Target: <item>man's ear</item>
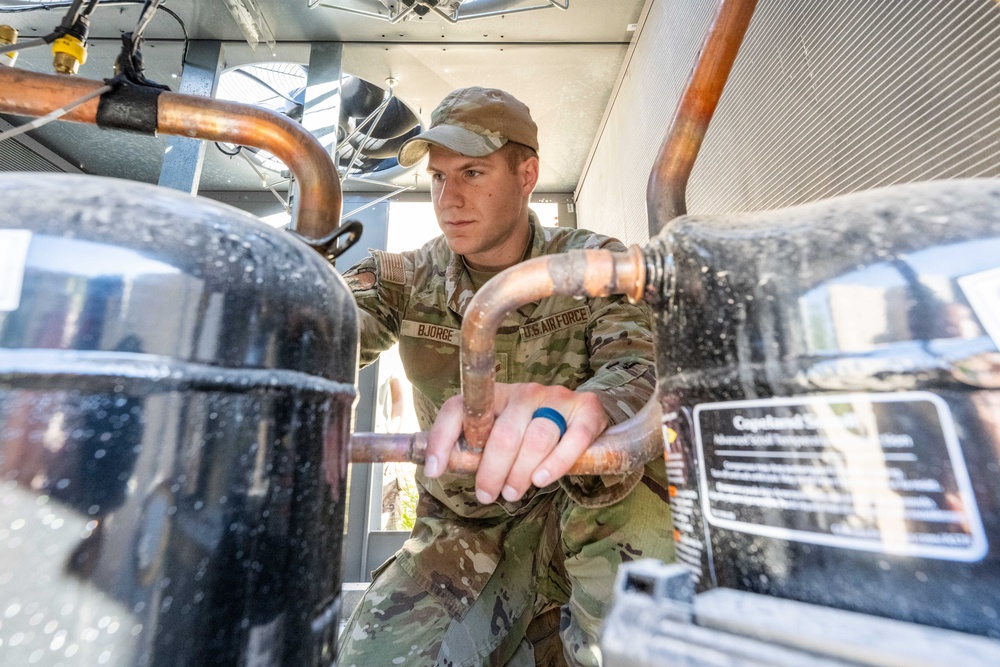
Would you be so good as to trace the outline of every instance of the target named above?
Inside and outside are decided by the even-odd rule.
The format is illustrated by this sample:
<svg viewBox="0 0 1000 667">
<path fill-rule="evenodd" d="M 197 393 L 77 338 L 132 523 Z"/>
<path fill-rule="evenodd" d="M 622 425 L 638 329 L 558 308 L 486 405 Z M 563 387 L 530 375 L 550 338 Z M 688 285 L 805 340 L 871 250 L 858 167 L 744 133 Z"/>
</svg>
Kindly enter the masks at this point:
<svg viewBox="0 0 1000 667">
<path fill-rule="evenodd" d="M 539 175 L 539 161 L 537 157 L 529 157 L 519 165 L 518 171 L 521 181 L 523 196 L 529 196 L 537 183 Z"/>
</svg>

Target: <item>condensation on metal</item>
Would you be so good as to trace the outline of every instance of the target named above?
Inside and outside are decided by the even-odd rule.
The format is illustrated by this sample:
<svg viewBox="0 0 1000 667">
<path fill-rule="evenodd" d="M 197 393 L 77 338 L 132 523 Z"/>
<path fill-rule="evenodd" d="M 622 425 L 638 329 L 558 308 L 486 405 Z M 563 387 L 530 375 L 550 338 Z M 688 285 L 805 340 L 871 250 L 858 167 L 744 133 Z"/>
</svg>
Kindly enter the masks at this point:
<svg viewBox="0 0 1000 667">
<path fill-rule="evenodd" d="M 138 354 L 83 351 L 37 350 L 5 350 L 0 363 L 0 385 L 11 382 L 20 388 L 38 387 L 51 388 L 64 384 L 78 388 L 84 379 L 89 384 L 123 383 L 129 385 L 131 390 L 144 385 L 151 391 L 163 391 L 182 387 L 210 391 L 244 391 L 260 389 L 279 391 L 289 390 L 355 396 L 356 390 L 352 384 L 333 381 L 296 371 L 277 369 L 233 369 L 201 364 L 180 362 L 170 358 Z"/>
<path fill-rule="evenodd" d="M 673 289 L 655 304 L 659 395 L 667 425 L 677 437 L 669 453 L 674 486 L 690 506 L 675 505 L 675 525 L 687 541 L 698 541 L 702 551 L 689 550 L 686 562 L 701 561 L 700 587 L 734 588 L 999 638 L 997 584 L 1000 566 L 994 550 L 982 557 L 979 545 L 997 543 L 998 397 L 995 387 L 1000 386 L 1000 341 L 987 329 L 993 308 L 978 309 L 962 283 L 971 276 L 996 275 L 1000 256 L 1000 180 L 965 180 L 901 185 L 775 211 L 739 214 L 682 216 L 670 222 L 651 244 L 663 260 L 672 259 Z M 868 397 L 896 406 L 879 414 L 900 416 L 886 432 L 920 437 L 928 454 L 917 474 L 950 489 L 943 500 L 968 513 L 964 523 L 970 546 L 963 551 L 933 552 L 873 543 L 816 541 L 800 532 L 787 539 L 766 536 L 757 526 L 798 531 L 795 520 L 774 510 L 737 528 L 702 513 L 713 499 L 711 472 L 698 459 L 721 430 L 701 431 L 697 409 L 705 404 L 771 405 L 800 400 L 834 400 L 845 395 Z M 917 399 L 886 397 L 887 392 L 919 392 L 939 399 L 941 408 L 926 407 L 919 420 L 899 407 Z M 960 483 L 959 465 L 950 463 L 949 443 L 955 441 L 968 481 Z M 760 469 L 779 463 L 788 449 L 776 448 Z M 810 494 L 809 480 L 795 478 L 789 484 Z M 918 534 L 905 545 L 921 545 Z M 949 442 L 950 428 L 961 435 Z"/>
</svg>

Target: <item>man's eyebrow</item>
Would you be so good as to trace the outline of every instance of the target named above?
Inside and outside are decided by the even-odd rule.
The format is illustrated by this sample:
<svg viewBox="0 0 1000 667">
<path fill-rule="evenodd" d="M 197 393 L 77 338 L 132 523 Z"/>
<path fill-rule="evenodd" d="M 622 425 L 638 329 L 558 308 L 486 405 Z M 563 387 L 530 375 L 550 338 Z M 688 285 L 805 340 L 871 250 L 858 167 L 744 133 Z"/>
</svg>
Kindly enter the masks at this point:
<svg viewBox="0 0 1000 667">
<path fill-rule="evenodd" d="M 487 160 L 483 158 L 470 158 L 469 160 L 460 164 L 456 169 L 456 171 L 464 171 L 473 168 L 489 167 L 492 164 Z M 440 173 L 441 169 L 436 169 L 429 164 L 428 165 L 426 171 L 429 173 Z"/>
</svg>

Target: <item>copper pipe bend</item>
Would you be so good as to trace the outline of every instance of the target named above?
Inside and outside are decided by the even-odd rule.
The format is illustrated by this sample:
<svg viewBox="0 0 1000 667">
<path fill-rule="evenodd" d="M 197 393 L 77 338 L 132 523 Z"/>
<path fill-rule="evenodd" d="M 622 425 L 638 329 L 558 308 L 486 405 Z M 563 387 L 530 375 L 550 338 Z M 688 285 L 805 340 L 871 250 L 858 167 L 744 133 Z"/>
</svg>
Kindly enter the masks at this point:
<svg viewBox="0 0 1000 667">
<path fill-rule="evenodd" d="M 462 325 L 461 384 L 464 406 L 464 437 L 473 451 L 482 450 L 494 423 L 495 341 L 497 330 L 507 315 L 518 307 L 554 295 L 589 297 L 604 297 L 616 294 L 626 294 L 634 303 L 641 298 L 645 283 L 645 264 L 642 250 L 636 245 L 624 253 L 615 253 L 604 250 L 576 250 L 561 254 L 538 257 L 513 266 L 491 279 L 474 296 L 465 312 Z"/>
<path fill-rule="evenodd" d="M 621 473 L 641 468 L 646 463 L 663 454 L 662 422 L 660 405 L 655 394 L 634 418 L 608 428 L 581 456 L 567 473 L 574 475 L 593 475 Z M 427 432 L 408 434 L 354 433 L 350 440 L 350 458 L 353 463 L 407 462 L 423 465 L 426 457 Z M 477 471 L 483 452 L 469 449 L 463 438 L 453 450 L 446 469 L 452 473 L 471 474 Z"/>
<path fill-rule="evenodd" d="M 648 222 L 650 237 L 655 236 L 666 222 L 686 213 L 686 188 L 693 166 L 756 7 L 757 0 L 722 0 L 702 45 L 698 59 L 690 75 L 649 178 L 647 189 Z"/>
<path fill-rule="evenodd" d="M 342 209 L 341 185 L 337 171 L 330 156 L 319 142 L 300 125 L 277 113 L 251 106 L 201 97 L 165 92 L 158 97 L 156 133 L 245 145 L 267 150 L 284 162 L 295 176 L 300 187 L 293 227 L 302 236 L 318 240 L 338 228 Z M 38 117 L 70 104 L 81 97 L 102 87 L 104 82 L 63 76 L 35 73 L 13 68 L 0 67 L 0 112 Z M 71 110 L 59 119 L 96 125 L 100 98 L 95 98 Z"/>
<path fill-rule="evenodd" d="M 465 414 L 463 421 L 464 432 L 446 467 L 452 473 L 472 473 L 476 471 L 494 420 L 495 352 L 494 342 L 497 330 L 508 313 L 523 305 L 553 295 L 602 297 L 624 293 L 633 303 L 641 299 L 645 286 L 645 254 L 637 245 L 622 253 L 599 250 L 577 250 L 562 254 L 539 257 L 519 264 L 494 277 L 474 296 L 465 313 L 462 330 L 462 389 Z M 654 396 L 633 418 L 607 429 L 574 464 L 568 473 L 584 475 L 611 474 L 637 469 L 663 453 L 660 405 Z M 427 433 L 392 435 L 359 433 L 352 436 L 350 446 L 352 463 L 397 461 L 423 464 L 426 455 Z"/>
</svg>

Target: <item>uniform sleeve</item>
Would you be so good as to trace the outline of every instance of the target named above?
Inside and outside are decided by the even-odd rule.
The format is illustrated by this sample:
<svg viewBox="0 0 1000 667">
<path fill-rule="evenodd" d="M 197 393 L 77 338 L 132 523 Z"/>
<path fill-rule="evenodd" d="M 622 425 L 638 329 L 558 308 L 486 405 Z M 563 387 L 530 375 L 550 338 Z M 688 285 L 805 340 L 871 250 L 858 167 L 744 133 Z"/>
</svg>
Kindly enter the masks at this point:
<svg viewBox="0 0 1000 667">
<path fill-rule="evenodd" d="M 590 363 L 593 376 L 579 387 L 578 391 L 595 392 L 613 424 L 621 423 L 636 414 L 653 394 L 655 387 L 654 351 L 649 307 L 645 303 L 631 304 L 623 297 L 609 299 L 595 299 L 591 304 L 591 316 L 588 328 Z"/>
<path fill-rule="evenodd" d="M 385 262 L 384 258 L 380 259 L 377 254 L 372 254 L 359 262 L 345 272 L 343 276 L 352 292 L 359 310 L 360 346 L 360 366 L 365 367 L 374 361 L 380 353 L 390 348 L 398 339 L 404 295 L 403 285 L 389 280 L 383 275 Z"/>
<path fill-rule="evenodd" d="M 650 309 L 646 304 L 630 304 L 623 296 L 609 299 L 596 299 L 591 301 L 591 318 L 588 327 L 590 363 L 594 375 L 576 389 L 595 393 L 603 406 L 612 424 L 621 423 L 636 414 L 654 394 L 656 383 Z M 603 476 L 567 476 L 560 481 L 567 494 L 577 503 L 585 507 L 602 507 L 615 503 L 631 493 L 641 479 L 644 471 L 640 469 L 629 473 Z"/>
</svg>

